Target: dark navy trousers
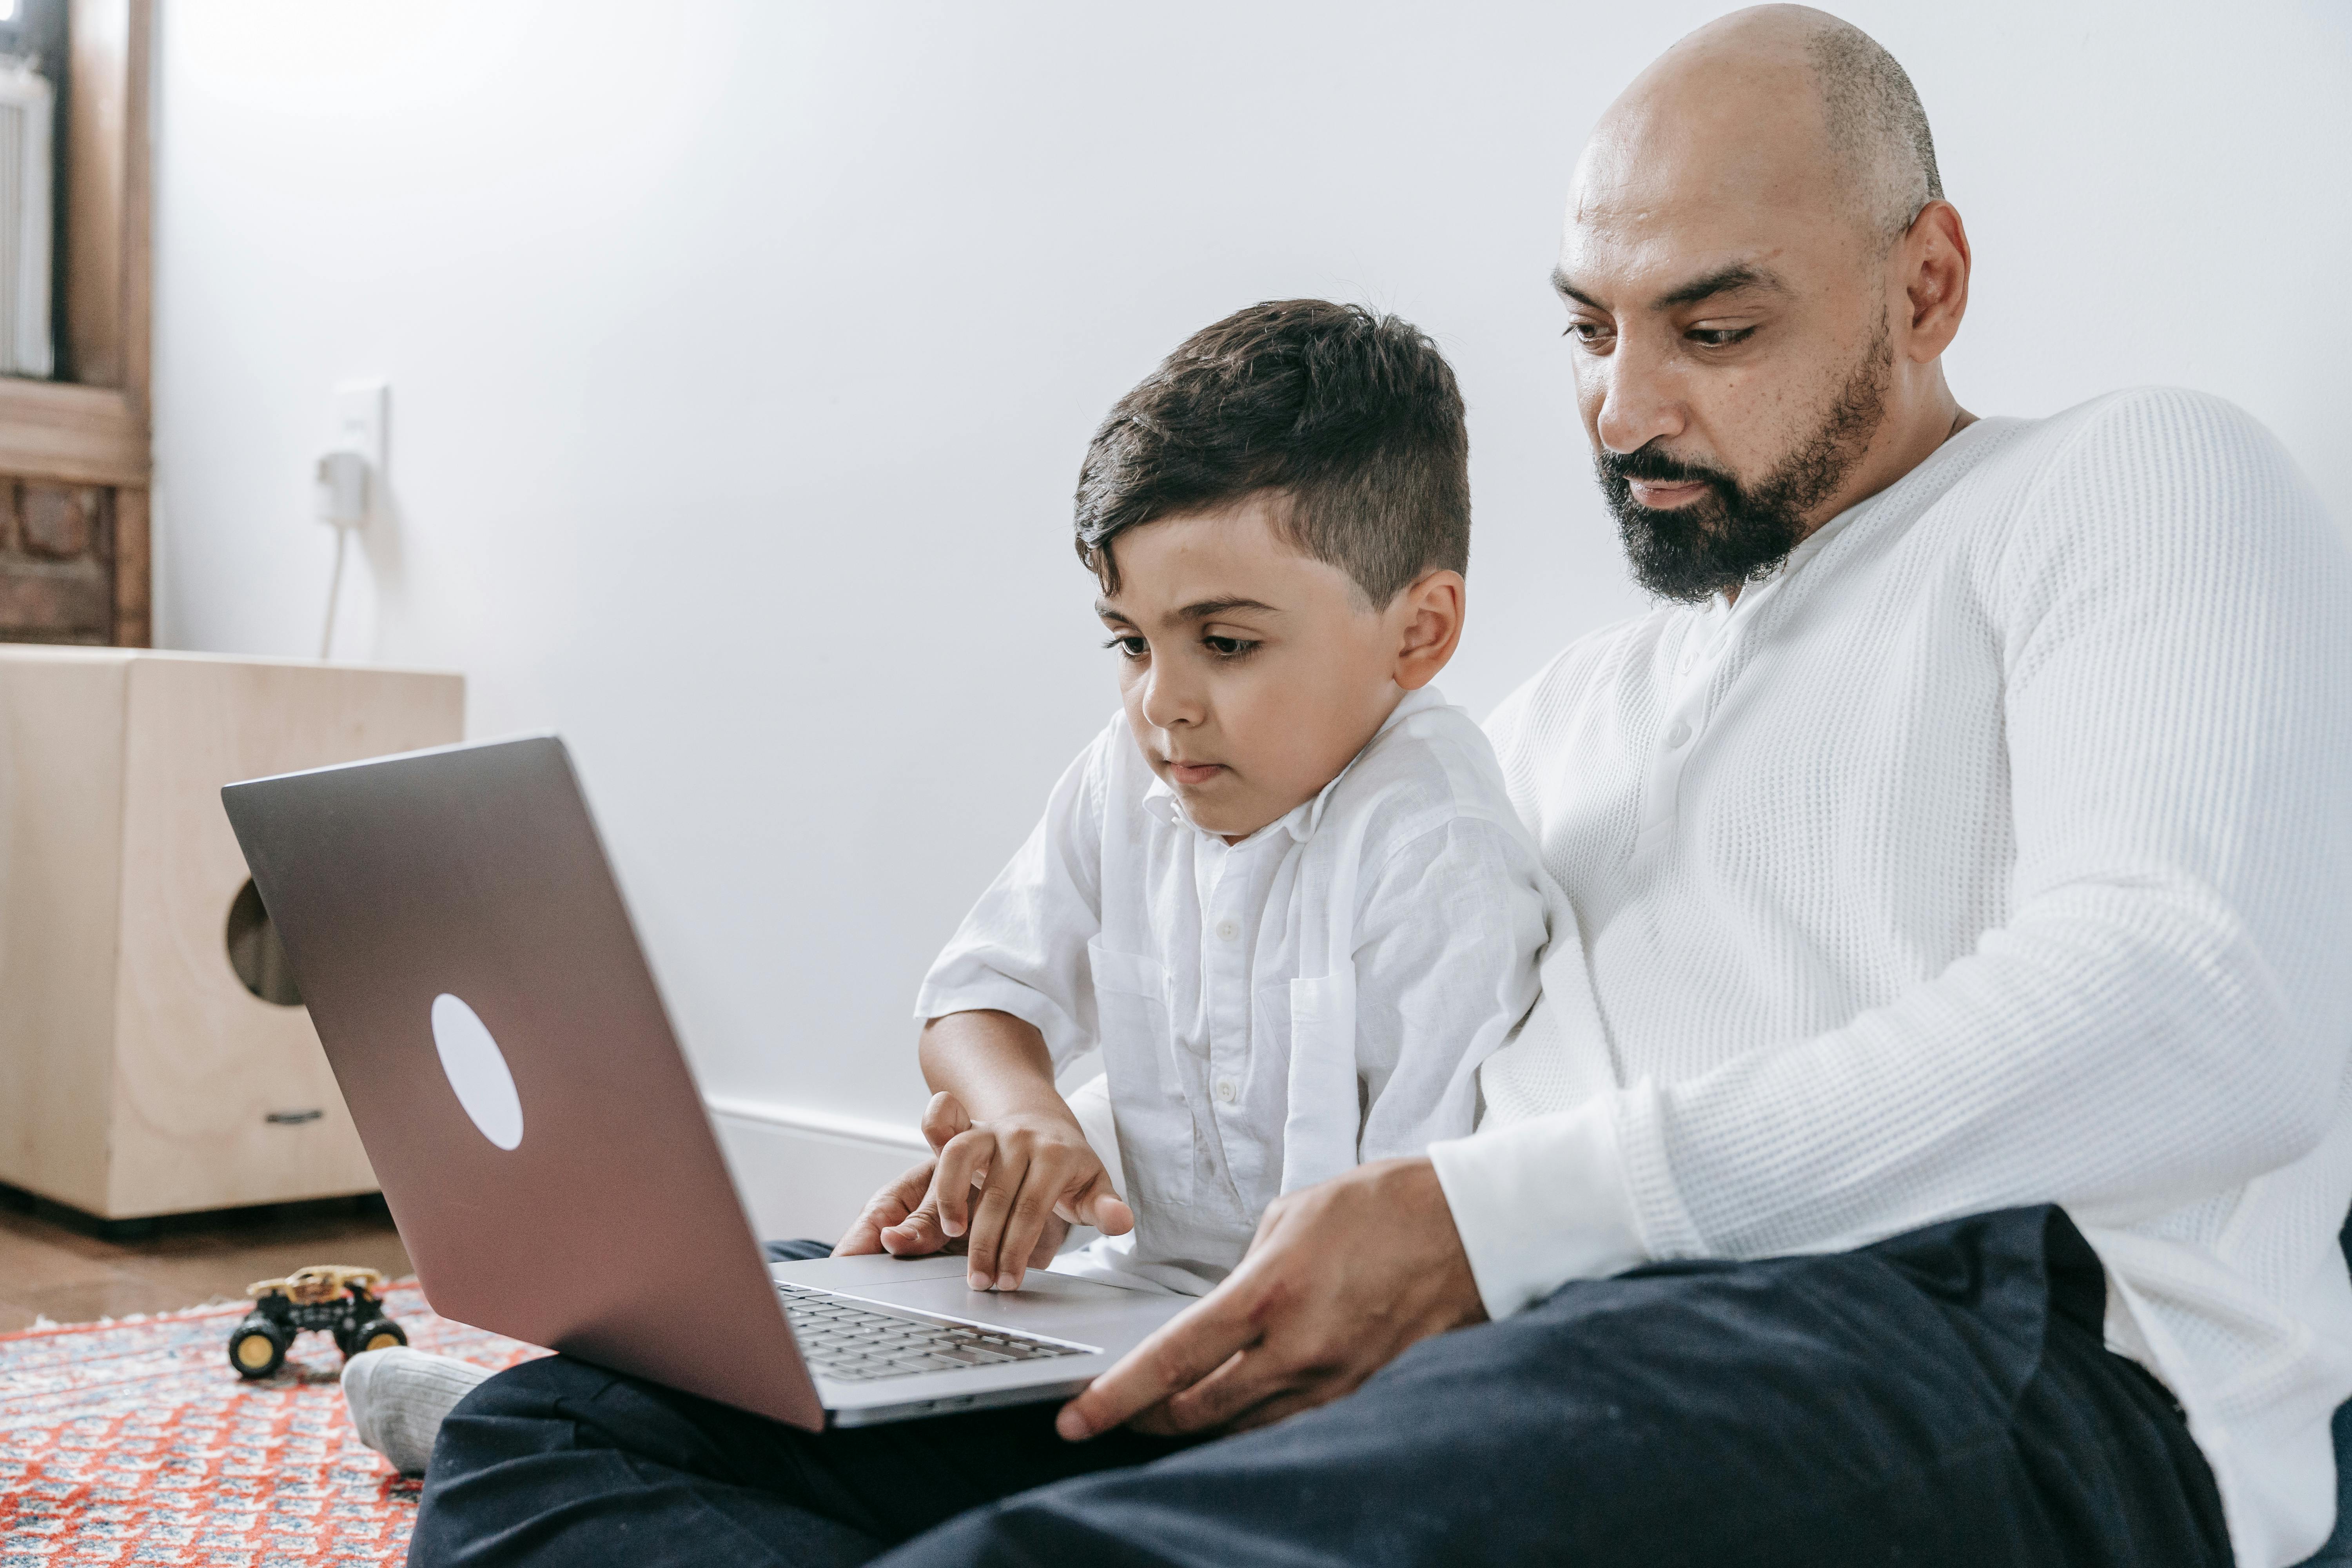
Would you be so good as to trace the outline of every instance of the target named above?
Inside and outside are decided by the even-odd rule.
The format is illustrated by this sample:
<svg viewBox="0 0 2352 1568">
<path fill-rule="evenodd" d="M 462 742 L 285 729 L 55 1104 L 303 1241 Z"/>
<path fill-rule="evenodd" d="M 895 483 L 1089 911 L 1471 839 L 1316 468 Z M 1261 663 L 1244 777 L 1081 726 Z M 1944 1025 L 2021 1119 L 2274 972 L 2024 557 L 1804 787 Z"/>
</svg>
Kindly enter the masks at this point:
<svg viewBox="0 0 2352 1568">
<path fill-rule="evenodd" d="M 1569 1286 L 1527 1312 L 1420 1343 L 1347 1398 L 1258 1432 L 1188 1446 L 1121 1433 L 1074 1447 L 1053 1436 L 1051 1405 L 813 1435 L 562 1357 L 530 1363 L 486 1381 L 450 1415 L 433 1455 L 409 1561 L 413 1568 L 468 1564 L 1146 1564 L 1202 1568 L 1518 1564 L 1714 1568 L 1842 1565 L 2218 1568 L 2231 1562 L 2211 1475 L 2161 1384 L 2102 1346 L 2103 1276 L 2093 1253 L 2061 1211 L 2043 1206 L 1952 1221 L 1846 1254 L 1669 1266 Z"/>
</svg>

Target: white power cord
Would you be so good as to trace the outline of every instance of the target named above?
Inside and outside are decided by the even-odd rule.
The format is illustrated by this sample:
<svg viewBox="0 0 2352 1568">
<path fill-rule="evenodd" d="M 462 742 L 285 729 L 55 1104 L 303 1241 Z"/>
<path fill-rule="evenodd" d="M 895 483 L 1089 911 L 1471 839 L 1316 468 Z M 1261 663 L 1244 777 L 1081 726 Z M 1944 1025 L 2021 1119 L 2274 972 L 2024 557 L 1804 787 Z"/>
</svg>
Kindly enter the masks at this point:
<svg viewBox="0 0 2352 1568">
<path fill-rule="evenodd" d="M 370 464 L 360 452 L 337 449 L 320 458 L 316 472 L 320 520 L 335 527 L 335 550 L 320 655 L 322 663 L 330 658 L 350 532 L 365 522 L 369 508 Z"/>
<path fill-rule="evenodd" d="M 335 623 L 349 535 L 348 529 L 338 527 L 335 531 L 334 556 L 319 658 L 323 662 L 331 659 Z"/>
</svg>

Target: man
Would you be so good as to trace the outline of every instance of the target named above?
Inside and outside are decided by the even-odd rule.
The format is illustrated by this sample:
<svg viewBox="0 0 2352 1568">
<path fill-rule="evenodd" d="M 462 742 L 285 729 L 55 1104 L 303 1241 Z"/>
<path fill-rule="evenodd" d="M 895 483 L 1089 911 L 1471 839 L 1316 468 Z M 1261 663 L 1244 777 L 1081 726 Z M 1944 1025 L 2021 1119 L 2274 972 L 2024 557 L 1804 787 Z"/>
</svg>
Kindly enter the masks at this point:
<svg viewBox="0 0 2352 1568">
<path fill-rule="evenodd" d="M 2121 394 L 2044 421 L 1973 420 L 1941 374 L 1967 301 L 1969 252 L 1908 79 L 1875 43 L 1821 12 L 1772 6 L 1720 20 L 1671 49 L 1612 107 L 1579 166 L 1559 272 L 1588 435 L 1637 573 L 1667 604 L 1572 646 L 1491 721 L 1516 796 L 1580 920 L 1598 1006 L 1551 994 L 1484 1075 L 1487 1123 L 1426 1159 L 1382 1161 L 1277 1202 L 1229 1280 L 1059 1414 L 997 1414 L 812 1437 L 559 1359 L 490 1380 L 451 1416 L 435 1453 L 412 1561 L 1091 1563 L 2289 1563 L 2319 1544 L 2333 1513 L 2328 1411 L 2352 1389 L 2352 1292 L 2333 1240 L 2352 1194 L 2352 1130 L 2342 1114 L 2352 972 L 2352 568 L 2292 463 L 2242 414 L 2187 393 Z M 844 1245 L 866 1250 L 919 1202 L 923 1169 L 874 1204 Z"/>
</svg>

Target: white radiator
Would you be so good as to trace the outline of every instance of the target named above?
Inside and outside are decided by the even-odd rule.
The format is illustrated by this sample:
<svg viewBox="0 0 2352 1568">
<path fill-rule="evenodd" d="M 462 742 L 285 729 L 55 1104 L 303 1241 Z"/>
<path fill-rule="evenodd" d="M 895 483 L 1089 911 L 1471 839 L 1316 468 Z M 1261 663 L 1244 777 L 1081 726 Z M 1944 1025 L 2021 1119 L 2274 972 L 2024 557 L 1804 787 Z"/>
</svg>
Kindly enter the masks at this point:
<svg viewBox="0 0 2352 1568">
<path fill-rule="evenodd" d="M 28 59 L 0 56 L 0 374 L 47 377 L 53 363 L 50 326 L 53 88 Z"/>
</svg>

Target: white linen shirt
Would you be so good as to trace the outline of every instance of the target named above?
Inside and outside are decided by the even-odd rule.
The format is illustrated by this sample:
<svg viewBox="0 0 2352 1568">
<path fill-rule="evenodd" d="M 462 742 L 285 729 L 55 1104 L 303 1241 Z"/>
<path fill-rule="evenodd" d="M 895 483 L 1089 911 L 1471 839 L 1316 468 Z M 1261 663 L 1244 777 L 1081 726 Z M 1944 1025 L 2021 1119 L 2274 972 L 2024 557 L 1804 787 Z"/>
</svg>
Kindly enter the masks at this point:
<svg viewBox="0 0 2352 1568">
<path fill-rule="evenodd" d="M 2352 1390 L 2352 1292 L 2336 1238 L 2352 1194 L 2352 579 L 2342 541 L 2291 460 L 2254 421 L 2218 399 L 2158 388 L 2115 395 L 2044 420 L 1986 419 L 1953 437 L 1909 475 L 1814 535 L 1775 579 L 1702 609 L 1669 606 L 1575 642 L 1488 721 L 1512 794 L 1582 927 L 1592 992 L 1545 966 L 1546 1003 L 1481 1074 L 1488 1111 L 1479 1134 L 1431 1151 L 1489 1314 L 1500 1319 L 1565 1282 L 1658 1259 L 1842 1250 L 1960 1215 L 2044 1201 L 2063 1205 L 2105 1265 L 2109 1342 L 2170 1386 L 2215 1474 L 2242 1568 L 2297 1563 L 2326 1538 L 2336 1500 L 2329 1414 Z"/>
<path fill-rule="evenodd" d="M 1235 845 L 1194 826 L 1143 759 L 1121 715 L 1067 769 L 1028 840 L 972 910 L 924 980 L 915 1012 L 923 1019 L 971 1009 L 1001 1009 L 1038 1027 L 1062 1076 L 1099 1047 L 1116 1129 L 1118 1175 L 1138 1221 L 1129 1236 L 1102 1238 L 1055 1267 L 1188 1293 L 1204 1293 L 1237 1263 L 1271 1198 L 1370 1159 L 1422 1152 L 1433 1139 L 1466 1134 L 1476 1114 L 1475 1069 L 1527 1013 L 1538 994 L 1537 956 L 1548 939 L 1546 887 L 1532 839 L 1510 805 L 1490 744 L 1468 715 L 1428 689 L 1408 695 L 1349 767 L 1312 800 Z"/>
</svg>

